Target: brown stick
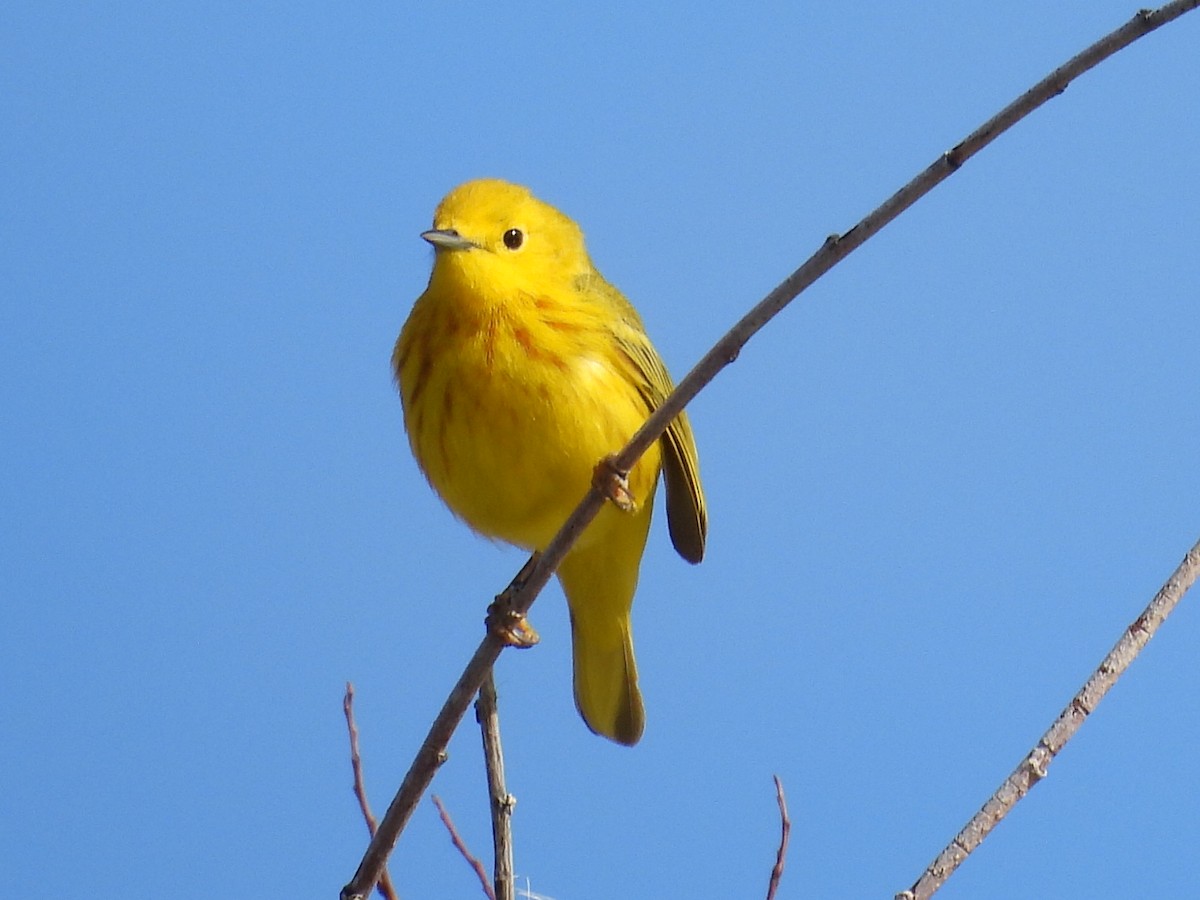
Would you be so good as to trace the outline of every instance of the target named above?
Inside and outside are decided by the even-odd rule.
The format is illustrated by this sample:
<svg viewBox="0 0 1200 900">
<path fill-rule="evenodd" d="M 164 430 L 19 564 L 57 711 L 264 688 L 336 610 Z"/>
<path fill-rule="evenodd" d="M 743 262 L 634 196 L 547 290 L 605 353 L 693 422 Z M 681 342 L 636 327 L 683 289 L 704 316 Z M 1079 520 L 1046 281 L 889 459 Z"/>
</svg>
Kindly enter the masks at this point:
<svg viewBox="0 0 1200 900">
<path fill-rule="evenodd" d="M 489 671 L 480 690 L 476 705 L 476 717 L 480 724 L 488 783 L 494 847 L 494 893 L 496 900 L 515 900 L 515 891 L 511 821 L 515 798 L 506 791 L 504 761 L 501 744 L 497 700 L 493 672 Z"/>
<path fill-rule="evenodd" d="M 1143 9 L 1131 20 L 1061 66 L 949 150 L 845 234 L 828 237 L 820 249 L 746 314 L 697 364 L 614 458 L 613 466 L 627 472 L 698 392 L 735 359 L 748 340 L 807 287 L 963 165 L 966 161 L 1038 107 L 1064 91 L 1071 81 L 1139 38 L 1200 5 L 1200 0 L 1177 0 L 1153 11 Z M 480 644 L 434 722 L 350 882 L 342 889 L 341 900 L 364 900 L 401 832 L 444 758 L 447 743 L 504 645 L 490 633 Z M 512 582 L 504 593 L 515 616 L 524 616 L 559 564 L 604 503 L 600 490 L 593 486 L 536 562 L 527 563 L 528 577 Z"/>
<path fill-rule="evenodd" d="M 957 868 L 1032 787 L 1046 775 L 1048 766 L 1137 656 L 1200 574 L 1200 541 L 1198 541 L 1145 609 L 1124 632 L 1120 639 L 1032 750 L 960 832 L 935 859 L 911 888 L 896 895 L 897 900 L 926 900 L 939 889 Z"/>
<path fill-rule="evenodd" d="M 489 900 L 497 900 L 489 882 L 485 868 L 480 860 L 472 854 L 459 833 L 447 811 L 437 795 L 433 795 L 432 800 L 439 812 L 439 816 L 450 835 L 452 843 L 475 873 L 479 879 L 483 890 Z"/>
<path fill-rule="evenodd" d="M 351 761 L 354 778 L 354 792 L 369 832 L 373 837 L 377 830 L 376 820 L 371 810 L 366 793 L 358 741 L 358 732 L 353 711 L 354 688 L 351 682 L 347 682 L 343 703 L 343 708 L 349 735 Z M 377 887 L 380 894 L 386 900 L 398 900 L 398 896 L 385 865 L 382 871 Z"/>
<path fill-rule="evenodd" d="M 782 783 L 777 774 L 774 778 L 781 821 L 781 836 L 775 864 L 771 872 L 766 900 L 773 900 L 783 874 L 790 833 L 791 824 L 787 809 Z"/>
</svg>

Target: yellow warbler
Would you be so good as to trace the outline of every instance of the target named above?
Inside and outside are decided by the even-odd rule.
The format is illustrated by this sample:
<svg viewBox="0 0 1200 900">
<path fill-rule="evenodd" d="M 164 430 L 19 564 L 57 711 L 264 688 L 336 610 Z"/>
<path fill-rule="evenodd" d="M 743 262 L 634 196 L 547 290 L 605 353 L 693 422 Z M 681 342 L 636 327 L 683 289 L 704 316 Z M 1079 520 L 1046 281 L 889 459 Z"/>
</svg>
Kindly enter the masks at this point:
<svg viewBox="0 0 1200 900">
<path fill-rule="evenodd" d="M 436 249 L 432 274 L 398 338 L 392 359 L 412 452 L 427 479 L 451 510 L 477 532 L 531 550 L 543 550 L 588 489 L 598 462 L 622 447 L 673 386 L 633 307 L 591 264 L 578 224 L 522 187 L 498 180 L 476 180 L 457 187 L 442 200 L 424 237 Z M 590 729 L 622 744 L 635 744 L 643 733 L 644 713 L 632 646 L 630 614 L 660 469 L 665 472 L 670 535 L 679 554 L 694 564 L 703 557 L 707 524 L 694 437 L 683 413 L 628 474 L 628 489 L 636 503 L 628 511 L 607 503 L 557 570 L 569 604 L 573 641 L 575 702 Z"/>
</svg>

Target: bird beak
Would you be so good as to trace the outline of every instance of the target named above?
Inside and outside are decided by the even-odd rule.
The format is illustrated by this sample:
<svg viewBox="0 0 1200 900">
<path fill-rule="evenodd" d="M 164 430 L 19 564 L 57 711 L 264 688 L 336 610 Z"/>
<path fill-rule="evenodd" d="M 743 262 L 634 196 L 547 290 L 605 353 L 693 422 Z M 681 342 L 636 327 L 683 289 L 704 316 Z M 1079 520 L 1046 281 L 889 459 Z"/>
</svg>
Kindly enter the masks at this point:
<svg viewBox="0 0 1200 900">
<path fill-rule="evenodd" d="M 476 244 L 463 236 L 453 229 L 436 229 L 423 232 L 420 236 L 432 245 L 437 250 L 465 250 L 475 248 Z"/>
</svg>

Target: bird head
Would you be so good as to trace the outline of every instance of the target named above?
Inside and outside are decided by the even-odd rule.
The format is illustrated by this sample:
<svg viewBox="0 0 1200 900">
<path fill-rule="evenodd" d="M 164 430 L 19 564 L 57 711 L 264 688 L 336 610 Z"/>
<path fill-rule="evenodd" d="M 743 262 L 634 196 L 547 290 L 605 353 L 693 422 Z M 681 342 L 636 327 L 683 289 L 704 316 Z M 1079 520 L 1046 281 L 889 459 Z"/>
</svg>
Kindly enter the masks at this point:
<svg viewBox="0 0 1200 900">
<path fill-rule="evenodd" d="M 464 183 L 447 194 L 435 211 L 432 229 L 421 234 L 437 251 L 431 283 L 442 278 L 459 283 L 474 292 L 534 292 L 537 287 L 566 286 L 591 269 L 582 232 L 570 218 L 533 196 L 527 188 L 499 180 L 483 179 Z"/>
</svg>

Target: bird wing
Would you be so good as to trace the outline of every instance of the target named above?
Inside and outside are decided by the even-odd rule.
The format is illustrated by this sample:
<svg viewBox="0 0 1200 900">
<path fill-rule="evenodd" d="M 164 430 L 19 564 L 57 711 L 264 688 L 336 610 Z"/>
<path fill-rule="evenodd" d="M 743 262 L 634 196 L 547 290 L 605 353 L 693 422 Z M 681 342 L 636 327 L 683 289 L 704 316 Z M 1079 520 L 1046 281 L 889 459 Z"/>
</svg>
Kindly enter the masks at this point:
<svg viewBox="0 0 1200 900">
<path fill-rule="evenodd" d="M 669 532 L 676 551 L 691 564 L 699 563 L 703 559 L 707 530 L 707 512 L 699 472 L 698 454 L 692 429 L 686 413 L 681 412 L 668 427 L 661 441 Z M 618 346 L 632 365 L 637 377 L 637 387 L 647 405 L 648 413 L 658 408 L 674 388 L 673 383 L 662 360 L 652 344 L 636 311 L 618 290 L 594 272 L 581 288 L 619 311 L 612 332 Z"/>
<path fill-rule="evenodd" d="M 698 454 L 692 429 L 686 413 L 681 411 L 666 429 L 661 442 L 669 530 L 673 545 L 684 559 L 692 563 L 699 563 L 703 558 L 707 529 L 706 506 L 699 474 Z M 619 334 L 618 342 L 643 379 L 638 386 L 650 412 L 657 409 L 673 389 L 673 385 L 662 361 L 644 333 L 640 332 L 632 339 L 623 339 Z"/>
</svg>

